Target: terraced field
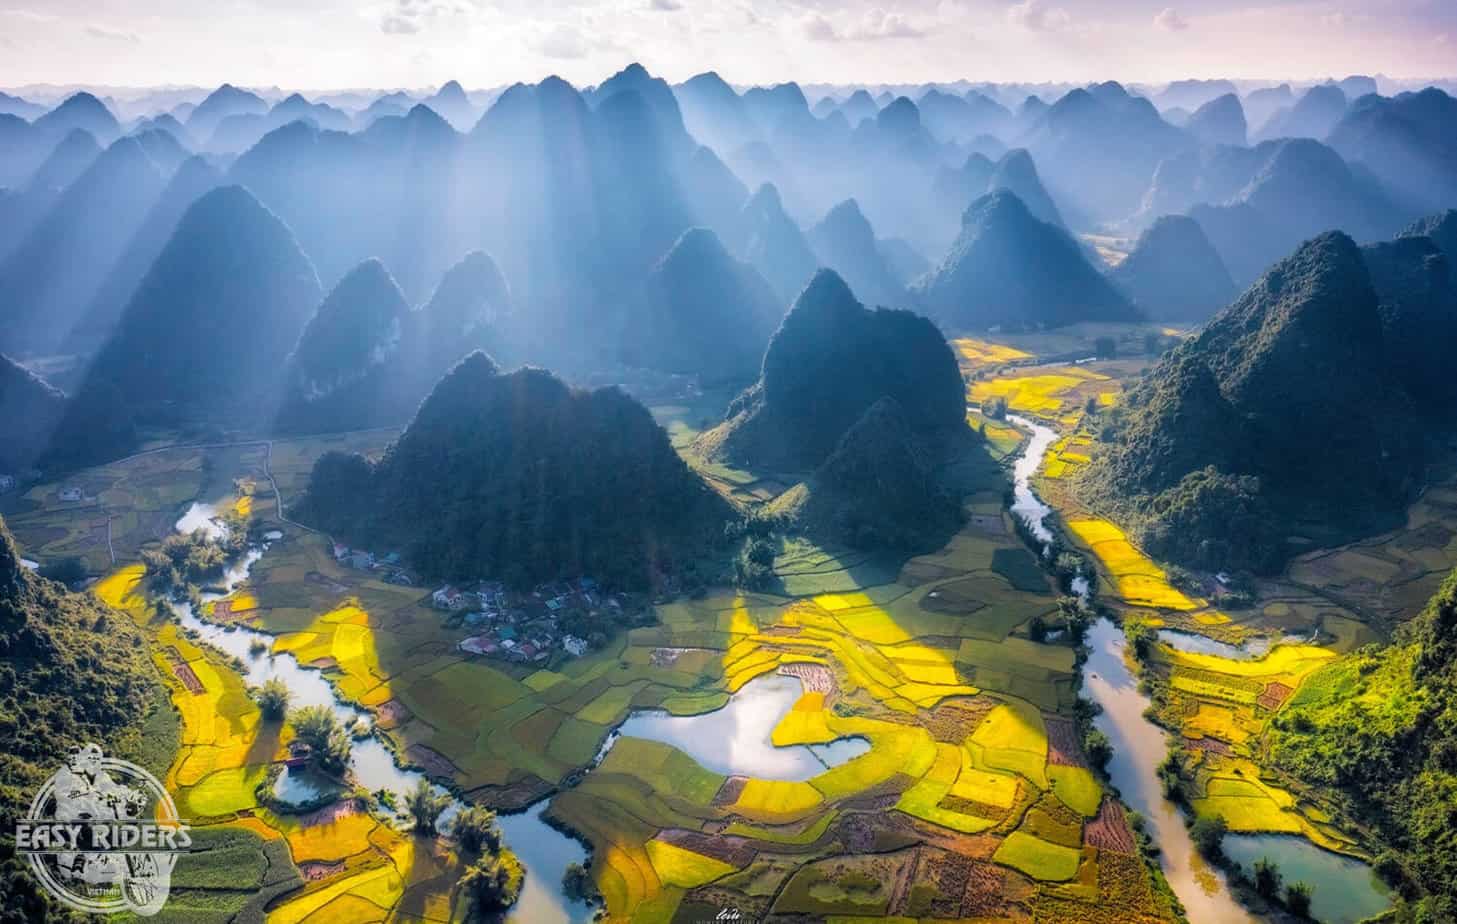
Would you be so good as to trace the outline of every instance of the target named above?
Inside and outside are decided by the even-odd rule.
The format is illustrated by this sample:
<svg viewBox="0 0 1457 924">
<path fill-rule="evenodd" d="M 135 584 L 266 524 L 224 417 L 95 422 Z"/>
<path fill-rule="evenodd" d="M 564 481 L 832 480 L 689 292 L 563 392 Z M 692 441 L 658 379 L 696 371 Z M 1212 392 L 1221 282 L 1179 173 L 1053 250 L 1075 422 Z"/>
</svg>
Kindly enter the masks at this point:
<svg viewBox="0 0 1457 924">
<path fill-rule="evenodd" d="M 600 652 L 537 669 L 468 657 L 454 647 L 465 630 L 447 627 L 418 590 L 385 584 L 336 564 L 324 538 L 269 519 L 283 534 L 254 566 L 248 583 L 210 614 L 274 634 L 273 649 L 322 670 L 343 698 L 370 711 L 394 750 L 468 799 L 506 810 L 519 809 L 554 791 L 546 815 L 592 846 L 590 872 L 612 920 L 664 920 L 730 906 L 750 917 L 767 913 L 1152 921 L 1170 917 L 1169 900 L 1143 862 L 1120 847 L 1133 839 L 1084 761 L 1070 715 L 1078 684 L 1072 648 L 1030 640 L 1027 625 L 1056 610 L 1056 596 L 1015 533 L 991 485 L 966 499 L 971 521 L 944 549 L 894 566 L 799 542 L 785 542 L 776 563 L 784 594 L 720 592 L 658 606 L 658 624 L 625 632 Z M 449 841 L 406 834 L 352 796 L 307 816 L 277 814 L 257 796 L 293 733 L 289 726 L 263 721 L 236 665 L 158 616 L 140 590 L 140 565 L 121 565 L 95 591 L 147 627 L 184 731 L 166 782 L 197 829 L 249 862 L 235 897 L 279 921 L 448 920 L 461 865 Z M 780 746 L 864 738 L 868 751 L 802 781 L 717 775 L 670 745 L 622 737 L 588 773 L 611 730 L 636 708 L 690 716 L 717 708 L 749 681 L 772 671 L 800 677 L 806 692 L 766 733 Z M 250 475 L 253 514 L 271 518 L 273 507 L 250 455 L 218 483 Z M 294 473 L 307 467 L 298 453 L 286 463 Z"/>
</svg>

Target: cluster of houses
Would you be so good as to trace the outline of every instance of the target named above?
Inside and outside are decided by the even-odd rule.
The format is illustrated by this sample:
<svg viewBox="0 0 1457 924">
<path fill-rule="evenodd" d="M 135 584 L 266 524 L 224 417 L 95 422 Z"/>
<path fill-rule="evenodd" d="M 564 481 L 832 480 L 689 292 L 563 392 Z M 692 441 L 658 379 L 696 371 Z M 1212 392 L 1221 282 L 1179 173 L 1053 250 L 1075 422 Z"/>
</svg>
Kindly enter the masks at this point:
<svg viewBox="0 0 1457 924">
<path fill-rule="evenodd" d="M 437 609 L 461 615 L 462 622 L 475 633 L 458 643 L 460 651 L 521 663 L 544 663 L 558 650 L 570 657 L 581 657 L 593 647 L 590 640 L 566 630 L 568 625 L 582 625 L 606 620 L 616 623 L 634 603 L 624 594 L 603 592 L 593 578 L 584 577 L 574 581 L 561 581 L 539 585 L 530 592 L 511 592 L 501 582 L 484 582 L 468 587 L 448 585 L 432 592 L 432 605 Z"/>
<path fill-rule="evenodd" d="M 339 542 L 333 542 L 333 554 L 336 561 L 343 566 L 362 571 L 372 572 L 385 582 L 402 586 L 415 586 L 415 580 L 403 567 L 401 557 L 398 552 L 389 552 L 381 557 L 367 550 L 353 549 Z"/>
</svg>

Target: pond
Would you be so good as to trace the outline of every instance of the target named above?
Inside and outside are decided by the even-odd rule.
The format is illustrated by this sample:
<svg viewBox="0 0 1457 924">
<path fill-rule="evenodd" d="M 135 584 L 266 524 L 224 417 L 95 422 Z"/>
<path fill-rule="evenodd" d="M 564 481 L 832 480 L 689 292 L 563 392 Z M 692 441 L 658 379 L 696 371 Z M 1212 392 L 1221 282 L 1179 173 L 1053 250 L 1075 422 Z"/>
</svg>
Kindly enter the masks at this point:
<svg viewBox="0 0 1457 924">
<path fill-rule="evenodd" d="M 1241 864 L 1250 876 L 1256 861 L 1264 857 L 1277 864 L 1286 884 L 1301 880 L 1312 887 L 1312 916 L 1325 924 L 1353 924 L 1382 912 L 1390 905 L 1388 890 L 1371 868 L 1358 860 L 1325 850 L 1302 838 L 1288 835 L 1229 835 L 1224 840 L 1224 852 L 1233 860 Z"/>
<path fill-rule="evenodd" d="M 619 728 L 617 734 L 668 743 L 691 756 L 702 766 L 717 773 L 777 781 L 805 781 L 868 751 L 871 745 L 863 737 L 842 738 L 824 745 L 777 747 L 770 741 L 773 729 L 804 692 L 799 678 L 780 674 L 765 674 L 747 683 L 719 710 L 694 716 L 675 716 L 659 710 L 634 711 Z"/>
</svg>

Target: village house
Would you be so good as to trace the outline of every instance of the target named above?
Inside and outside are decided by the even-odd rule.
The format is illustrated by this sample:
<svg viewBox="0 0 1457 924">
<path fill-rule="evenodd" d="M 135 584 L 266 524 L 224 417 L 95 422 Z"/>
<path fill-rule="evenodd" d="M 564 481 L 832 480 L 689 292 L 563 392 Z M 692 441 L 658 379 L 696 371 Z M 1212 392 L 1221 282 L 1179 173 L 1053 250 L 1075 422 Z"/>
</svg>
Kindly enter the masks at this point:
<svg viewBox="0 0 1457 924">
<path fill-rule="evenodd" d="M 59 493 L 59 499 L 63 502 L 78 502 L 82 500 L 84 495 L 81 487 L 63 487 Z"/>
<path fill-rule="evenodd" d="M 16 485 L 16 480 L 12 475 L 4 474 L 0 476 L 0 493 L 5 493 L 14 489 Z"/>
<path fill-rule="evenodd" d="M 432 603 L 435 608 L 450 611 L 455 611 L 469 608 L 474 601 L 470 600 L 465 592 L 451 585 L 447 585 L 436 590 L 432 594 Z"/>
<path fill-rule="evenodd" d="M 586 640 L 572 635 L 565 635 L 562 640 L 562 648 L 569 654 L 575 657 L 581 657 L 587 653 L 588 647 Z"/>
</svg>

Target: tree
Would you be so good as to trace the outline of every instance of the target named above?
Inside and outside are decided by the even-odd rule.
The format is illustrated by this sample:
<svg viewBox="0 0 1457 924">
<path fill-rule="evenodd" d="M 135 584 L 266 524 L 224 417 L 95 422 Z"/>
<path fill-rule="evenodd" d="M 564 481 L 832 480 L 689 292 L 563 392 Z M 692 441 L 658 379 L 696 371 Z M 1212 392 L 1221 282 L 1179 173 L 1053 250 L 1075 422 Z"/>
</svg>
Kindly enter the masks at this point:
<svg viewBox="0 0 1457 924">
<path fill-rule="evenodd" d="M 1084 737 L 1083 748 L 1090 762 L 1096 767 L 1105 768 L 1112 756 L 1113 750 L 1111 743 L 1105 734 L 1097 729 L 1090 729 Z"/>
<path fill-rule="evenodd" d="M 295 710 L 290 716 L 297 738 L 310 748 L 312 761 L 319 770 L 337 777 L 342 776 L 348 764 L 352 745 L 347 733 L 339 723 L 331 709 L 322 705 L 312 705 Z"/>
<path fill-rule="evenodd" d="M 1117 357 L 1117 343 L 1115 339 L 1109 336 L 1095 338 L 1094 351 L 1096 357 L 1102 359 L 1109 359 Z"/>
<path fill-rule="evenodd" d="M 1299 917 L 1309 917 L 1313 890 L 1312 886 L 1302 881 L 1298 881 L 1287 885 L 1285 895 L 1285 903 L 1288 910 Z"/>
<path fill-rule="evenodd" d="M 1215 858 L 1222 854 L 1222 841 L 1228 830 L 1227 823 L 1223 816 L 1217 814 L 1212 817 L 1200 817 L 1195 820 L 1190 830 L 1191 837 L 1200 853 L 1208 857 Z"/>
<path fill-rule="evenodd" d="M 471 853 L 479 853 L 487 851 L 494 853 L 501 849 L 501 832 L 497 825 L 495 812 L 483 806 L 473 805 L 462 810 L 456 817 L 452 826 L 452 832 L 464 850 Z"/>
<path fill-rule="evenodd" d="M 277 721 L 283 719 L 287 713 L 290 696 L 290 692 L 285 684 L 277 676 L 266 680 L 256 695 L 257 701 L 262 715 L 265 719 Z"/>
<path fill-rule="evenodd" d="M 1282 879 L 1278 864 L 1266 857 L 1262 857 L 1254 863 L 1254 883 L 1257 893 L 1267 899 L 1276 899 L 1280 895 Z"/>
<path fill-rule="evenodd" d="M 495 913 L 510 907 L 518 898 L 525 872 L 512 851 L 504 850 L 495 856 L 484 857 L 468 867 L 458 882 L 458 887 L 467 900 L 469 909 L 468 916 L 470 920 L 483 920 Z"/>
<path fill-rule="evenodd" d="M 1008 406 L 1006 398 L 1001 396 L 995 396 L 990 398 L 982 404 L 982 412 L 985 417 L 995 420 L 1004 420 L 1007 414 Z"/>
<path fill-rule="evenodd" d="M 586 902 L 595 900 L 598 894 L 595 884 L 586 868 L 581 864 L 574 861 L 568 864 L 564 871 L 562 886 L 564 894 L 571 900 Z"/>
<path fill-rule="evenodd" d="M 1028 635 L 1031 640 L 1035 642 L 1041 643 L 1046 641 L 1048 630 L 1045 622 L 1042 616 L 1039 614 L 1033 616 L 1028 625 Z"/>
<path fill-rule="evenodd" d="M 428 779 L 422 776 L 418 779 L 414 788 L 405 794 L 405 814 L 409 817 L 416 832 L 424 834 L 435 834 L 438 818 L 450 804 L 451 798 L 448 794 L 436 792 Z"/>
</svg>

